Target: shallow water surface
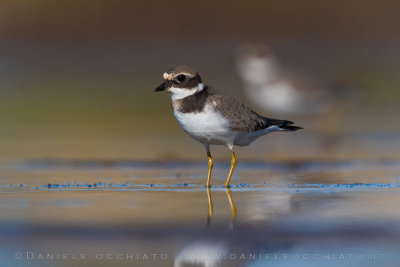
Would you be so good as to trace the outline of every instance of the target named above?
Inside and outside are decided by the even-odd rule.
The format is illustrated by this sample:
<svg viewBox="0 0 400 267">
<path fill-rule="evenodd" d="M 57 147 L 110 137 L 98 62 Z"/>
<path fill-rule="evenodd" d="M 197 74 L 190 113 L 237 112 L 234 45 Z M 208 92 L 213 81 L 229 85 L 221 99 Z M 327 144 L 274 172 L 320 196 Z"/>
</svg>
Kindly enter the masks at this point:
<svg viewBox="0 0 400 267">
<path fill-rule="evenodd" d="M 126 265 L 135 266 L 288 266 L 295 264 L 301 266 L 394 266 L 400 259 L 400 161 L 385 161 L 286 162 L 240 161 L 229 191 L 223 187 L 229 163 L 216 163 L 210 191 L 205 188 L 206 163 L 194 161 L 151 162 L 141 161 L 94 161 L 37 160 L 9 162 L 1 164 L 0 205 L 0 258 L 3 266 L 73 266 L 77 265 L 94 266 Z"/>
</svg>

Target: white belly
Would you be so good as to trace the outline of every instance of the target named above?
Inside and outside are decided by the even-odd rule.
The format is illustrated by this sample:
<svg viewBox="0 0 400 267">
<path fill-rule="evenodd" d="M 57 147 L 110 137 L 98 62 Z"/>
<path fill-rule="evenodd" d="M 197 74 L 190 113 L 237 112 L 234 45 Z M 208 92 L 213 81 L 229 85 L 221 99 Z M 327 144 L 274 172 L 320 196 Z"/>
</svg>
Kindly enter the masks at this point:
<svg viewBox="0 0 400 267">
<path fill-rule="evenodd" d="M 210 105 L 207 105 L 202 112 L 194 113 L 182 113 L 175 109 L 174 110 L 174 114 L 181 127 L 194 139 L 204 144 L 210 144 L 225 145 L 231 148 L 233 145 L 244 146 L 249 144 L 261 136 L 262 136 L 270 132 L 281 130 L 276 126 L 272 126 L 268 128 L 254 132 L 239 132 L 231 131 L 229 125 L 229 121 Z"/>
<path fill-rule="evenodd" d="M 229 121 L 224 117 L 212 106 L 207 105 L 202 112 L 192 113 L 184 113 L 180 112 L 176 109 L 174 109 L 174 114 L 181 127 L 193 138 L 204 144 L 209 144 L 232 145 L 234 141 L 235 135 L 229 128 Z"/>
<path fill-rule="evenodd" d="M 240 146 L 244 146 L 248 145 L 254 141 L 258 138 L 270 132 L 278 131 L 283 130 L 276 126 L 271 126 L 268 128 L 264 129 L 253 132 L 236 132 L 235 134 L 234 143 L 232 144 Z"/>
</svg>

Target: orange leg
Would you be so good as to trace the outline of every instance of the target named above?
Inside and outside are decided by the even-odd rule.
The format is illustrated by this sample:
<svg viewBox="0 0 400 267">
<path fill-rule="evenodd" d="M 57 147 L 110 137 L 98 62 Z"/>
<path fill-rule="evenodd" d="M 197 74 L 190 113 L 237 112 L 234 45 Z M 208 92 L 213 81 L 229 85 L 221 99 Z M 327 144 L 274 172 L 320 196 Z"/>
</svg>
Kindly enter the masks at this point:
<svg viewBox="0 0 400 267">
<path fill-rule="evenodd" d="M 213 160 L 211 156 L 211 154 L 208 158 L 208 174 L 206 187 L 209 188 L 210 188 L 211 175 L 213 166 Z"/>
<path fill-rule="evenodd" d="M 209 226 L 213 212 L 213 205 L 211 195 L 210 188 L 207 188 L 208 204 L 208 213 L 207 222 L 209 223 L 207 223 Z"/>
<path fill-rule="evenodd" d="M 235 154 L 232 150 L 231 153 L 232 151 L 232 157 L 230 171 L 227 179 L 225 184 L 225 188 L 229 188 L 230 186 L 230 181 L 236 165 L 237 161 L 237 159 Z"/>
<path fill-rule="evenodd" d="M 226 192 L 230 205 L 232 217 L 232 222 L 235 221 L 237 214 L 237 209 L 235 204 L 231 195 L 231 190 L 229 189 L 227 189 Z"/>
</svg>

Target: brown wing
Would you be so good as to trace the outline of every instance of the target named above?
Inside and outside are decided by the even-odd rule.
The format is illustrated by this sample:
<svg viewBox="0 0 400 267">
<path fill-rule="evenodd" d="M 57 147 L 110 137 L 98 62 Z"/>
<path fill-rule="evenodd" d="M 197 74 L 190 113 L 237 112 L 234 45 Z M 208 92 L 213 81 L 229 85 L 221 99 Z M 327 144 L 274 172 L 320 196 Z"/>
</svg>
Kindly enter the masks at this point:
<svg viewBox="0 0 400 267">
<path fill-rule="evenodd" d="M 239 100 L 235 98 L 225 94 L 218 90 L 207 86 L 207 90 L 209 95 L 209 100 L 212 104 L 213 100 L 217 104 L 216 107 L 221 113 L 225 117 L 230 121 L 230 126 L 231 130 L 235 131 L 244 132 L 251 132 L 267 128 L 274 125 L 278 126 L 283 129 L 288 130 L 297 130 L 302 128 L 290 125 L 294 123 L 286 120 L 280 120 L 263 117 L 245 105 Z"/>
</svg>

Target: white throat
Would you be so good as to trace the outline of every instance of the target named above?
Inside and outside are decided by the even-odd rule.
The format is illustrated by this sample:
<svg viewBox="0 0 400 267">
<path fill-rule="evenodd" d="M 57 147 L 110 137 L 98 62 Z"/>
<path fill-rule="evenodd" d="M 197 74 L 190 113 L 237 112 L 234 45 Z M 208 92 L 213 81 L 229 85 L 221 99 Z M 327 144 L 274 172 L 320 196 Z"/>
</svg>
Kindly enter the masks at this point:
<svg viewBox="0 0 400 267">
<path fill-rule="evenodd" d="M 202 83 L 199 83 L 196 87 L 190 88 L 182 88 L 170 87 L 168 90 L 171 94 L 172 99 L 177 100 L 185 98 L 194 94 L 198 92 L 201 92 L 205 87 L 206 86 Z"/>
</svg>

